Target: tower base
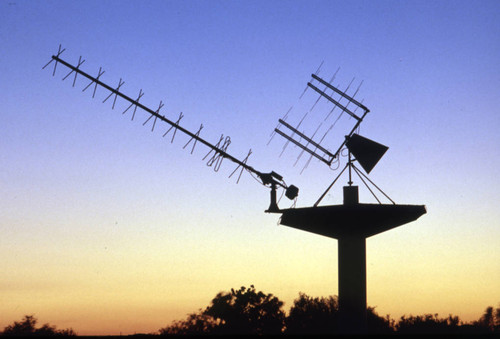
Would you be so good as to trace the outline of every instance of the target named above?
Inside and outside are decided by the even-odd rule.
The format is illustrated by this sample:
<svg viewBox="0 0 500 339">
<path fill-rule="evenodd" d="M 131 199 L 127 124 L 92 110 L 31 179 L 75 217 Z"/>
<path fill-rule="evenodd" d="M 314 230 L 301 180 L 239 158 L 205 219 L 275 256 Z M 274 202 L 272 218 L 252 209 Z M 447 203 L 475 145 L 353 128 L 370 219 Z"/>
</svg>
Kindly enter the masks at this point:
<svg viewBox="0 0 500 339">
<path fill-rule="evenodd" d="M 366 310 L 367 306 L 366 297 L 366 241 L 364 237 L 342 237 L 338 239 L 338 285 L 339 307 L 339 324 L 340 330 L 344 333 L 365 333 L 367 328 L 367 317 Z"/>
</svg>

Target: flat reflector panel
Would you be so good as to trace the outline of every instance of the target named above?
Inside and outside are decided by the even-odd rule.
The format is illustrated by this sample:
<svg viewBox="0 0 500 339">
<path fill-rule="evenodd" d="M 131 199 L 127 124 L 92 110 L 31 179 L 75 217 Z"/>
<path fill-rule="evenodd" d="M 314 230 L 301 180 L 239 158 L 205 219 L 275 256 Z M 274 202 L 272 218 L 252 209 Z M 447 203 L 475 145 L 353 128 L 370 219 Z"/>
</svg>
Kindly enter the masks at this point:
<svg viewBox="0 0 500 339">
<path fill-rule="evenodd" d="M 366 138 L 361 136 L 357 134 L 353 134 L 347 141 L 346 145 L 350 152 L 354 155 L 356 159 L 368 174 L 375 166 L 388 149 L 388 147 Z"/>
</svg>

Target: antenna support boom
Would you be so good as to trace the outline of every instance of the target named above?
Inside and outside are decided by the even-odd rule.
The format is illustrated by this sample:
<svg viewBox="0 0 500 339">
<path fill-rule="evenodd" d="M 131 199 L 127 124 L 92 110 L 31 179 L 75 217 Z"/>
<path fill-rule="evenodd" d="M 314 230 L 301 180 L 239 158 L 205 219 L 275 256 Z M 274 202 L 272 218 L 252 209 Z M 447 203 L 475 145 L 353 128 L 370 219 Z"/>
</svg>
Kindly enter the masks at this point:
<svg viewBox="0 0 500 339">
<path fill-rule="evenodd" d="M 114 88 L 101 81 L 100 78 L 104 72 L 100 67 L 98 77 L 93 77 L 79 68 L 85 60 L 81 61 L 81 57 L 76 67 L 67 62 L 59 57 L 63 50 L 60 45 L 57 55 L 53 55 L 51 59 L 43 68 L 47 67 L 54 60 L 55 64 L 53 75 L 55 75 L 55 69 L 58 63 L 68 67 L 71 71 L 63 78 L 65 79 L 74 72 L 73 87 L 75 84 L 77 75 L 81 75 L 91 81 L 90 84 L 85 87 L 83 91 L 93 84 L 95 84 L 94 91 L 92 97 L 94 97 L 97 86 L 101 86 L 110 92 L 108 96 L 103 102 L 114 95 L 113 108 L 115 107 L 116 99 L 119 97 L 130 103 L 129 107 L 122 113 L 125 114 L 134 105 L 134 115 L 137 108 L 140 108 L 151 115 L 143 125 L 145 125 L 150 119 L 154 117 L 152 132 L 157 120 L 162 121 L 170 125 L 170 129 L 164 134 L 164 136 L 174 127 L 174 133 L 172 140 L 175 136 L 175 132 L 179 131 L 190 137 L 189 141 L 184 147 L 194 140 L 191 152 L 192 153 L 197 142 L 207 146 L 210 150 L 206 157 L 213 151 L 214 155 L 209 159 L 208 166 L 215 164 L 214 169 L 218 170 L 223 159 L 227 159 L 238 165 L 230 176 L 241 167 L 241 171 L 246 170 L 258 176 L 263 185 L 269 186 L 275 191 L 277 186 L 284 188 L 287 192 L 286 196 L 293 200 L 298 194 L 298 188 L 292 185 L 288 186 L 284 183 L 283 178 L 275 172 L 265 173 L 259 171 L 247 164 L 248 157 L 251 153 L 251 149 L 245 160 L 241 161 L 228 153 L 227 149 L 230 143 L 230 138 L 228 137 L 222 142 L 223 138 L 215 145 L 200 137 L 200 133 L 203 126 L 202 124 L 198 132 L 194 133 L 185 128 L 180 125 L 180 121 L 183 116 L 181 112 L 179 119 L 175 122 L 158 113 L 163 105 L 161 101 L 159 107 L 156 111 L 140 103 L 139 100 L 144 94 L 141 90 L 136 100 L 126 95 L 120 91 L 120 87 L 125 83 L 121 78 L 117 88 Z"/>
</svg>

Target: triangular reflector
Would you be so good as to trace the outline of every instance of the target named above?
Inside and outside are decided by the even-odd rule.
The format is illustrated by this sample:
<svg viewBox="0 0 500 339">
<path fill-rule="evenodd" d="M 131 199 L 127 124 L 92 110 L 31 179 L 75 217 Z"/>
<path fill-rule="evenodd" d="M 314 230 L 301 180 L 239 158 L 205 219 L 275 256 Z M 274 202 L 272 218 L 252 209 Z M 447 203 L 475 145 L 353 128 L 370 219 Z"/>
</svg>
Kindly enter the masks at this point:
<svg viewBox="0 0 500 339">
<path fill-rule="evenodd" d="M 354 155 L 356 159 L 368 174 L 375 166 L 388 149 L 388 147 L 366 138 L 361 136 L 357 134 L 354 134 L 347 140 L 346 145 L 350 152 Z"/>
</svg>

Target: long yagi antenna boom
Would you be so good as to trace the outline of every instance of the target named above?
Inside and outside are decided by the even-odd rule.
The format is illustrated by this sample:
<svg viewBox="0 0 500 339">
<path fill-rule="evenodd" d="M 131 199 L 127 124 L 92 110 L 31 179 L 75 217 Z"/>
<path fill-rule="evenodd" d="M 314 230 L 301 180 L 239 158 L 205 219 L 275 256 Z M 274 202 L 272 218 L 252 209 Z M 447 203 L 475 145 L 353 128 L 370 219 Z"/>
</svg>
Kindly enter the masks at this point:
<svg viewBox="0 0 500 339">
<path fill-rule="evenodd" d="M 159 114 L 146 106 L 124 94 L 117 89 L 113 88 L 105 83 L 68 63 L 57 56 L 53 56 L 51 58 L 85 77 L 111 92 L 117 96 L 118 96 L 133 104 L 147 112 L 153 116 L 167 123 L 187 135 L 210 148 L 224 157 L 251 171 L 258 175 L 263 174 L 240 161 L 236 158 L 216 147 L 212 144 L 176 123 L 162 115 Z M 120 85 L 125 82 L 120 81 Z"/>
<path fill-rule="evenodd" d="M 73 86 L 78 73 L 92 82 L 83 90 L 88 88 L 91 84 L 95 84 L 93 96 L 98 85 L 106 89 L 111 93 L 108 96 L 103 102 L 107 101 L 111 96 L 115 96 L 112 107 L 114 108 L 116 102 L 116 98 L 120 97 L 131 104 L 123 113 L 134 105 L 134 114 L 137 107 L 150 114 L 150 118 L 154 117 L 154 121 L 160 120 L 170 125 L 170 129 L 174 128 L 174 137 L 177 130 L 187 135 L 190 139 L 184 148 L 191 142 L 194 141 L 192 152 L 197 142 L 206 146 L 215 153 L 209 162 L 209 166 L 214 164 L 216 172 L 219 168 L 223 159 L 227 159 L 237 164 L 239 168 L 244 169 L 258 176 L 264 185 L 270 185 L 274 191 L 276 186 L 284 187 L 282 188 L 298 192 L 298 190 L 294 185 L 288 186 L 276 177 L 274 172 L 270 173 L 262 173 L 246 163 L 251 152 L 247 156 L 243 162 L 226 152 L 231 140 L 227 137 L 224 143 L 215 145 L 200 137 L 200 134 L 203 124 L 198 131 L 194 133 L 181 126 L 179 123 L 183 115 L 181 113 L 177 123 L 158 113 L 163 105 L 161 101 L 159 108 L 155 111 L 140 103 L 139 100 L 144 93 L 141 90 L 136 100 L 120 92 L 120 88 L 125 82 L 120 79 L 118 86 L 114 88 L 101 81 L 100 78 L 104 72 L 100 69 L 97 77 L 93 77 L 79 68 L 83 62 L 81 56 L 77 67 L 74 66 L 60 58 L 59 56 L 63 51 L 60 46 L 58 54 L 52 56 L 51 60 L 43 68 L 54 61 L 67 67 L 72 71 L 66 77 L 75 71 L 75 78 Z"/>
</svg>

